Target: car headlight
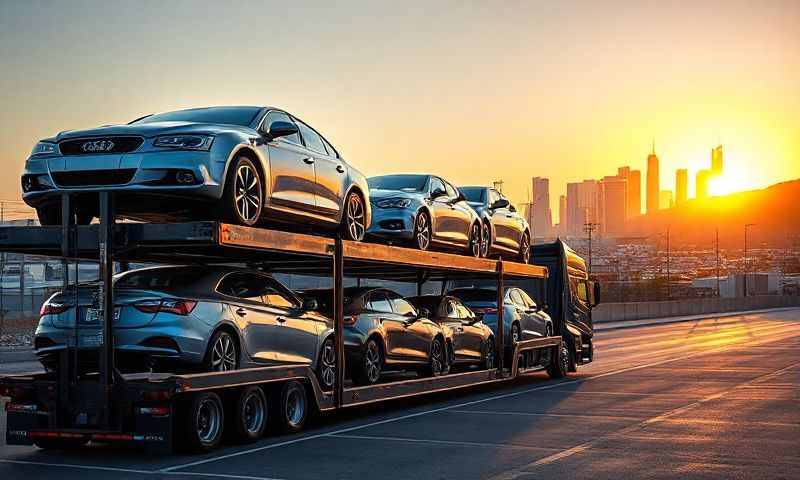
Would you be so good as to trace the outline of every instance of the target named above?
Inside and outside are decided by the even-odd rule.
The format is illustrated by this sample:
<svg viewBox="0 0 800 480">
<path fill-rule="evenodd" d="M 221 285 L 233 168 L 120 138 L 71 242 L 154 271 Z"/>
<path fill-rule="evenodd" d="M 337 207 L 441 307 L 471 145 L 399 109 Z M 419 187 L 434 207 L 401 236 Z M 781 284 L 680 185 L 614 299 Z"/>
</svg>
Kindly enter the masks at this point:
<svg viewBox="0 0 800 480">
<path fill-rule="evenodd" d="M 405 198 L 390 198 L 392 199 L 387 199 L 376 202 L 376 205 L 381 208 L 405 208 L 411 205 L 411 199 Z"/>
<path fill-rule="evenodd" d="M 154 142 L 154 146 L 180 149 L 203 150 L 208 150 L 210 147 L 213 140 L 213 136 L 199 135 L 170 135 L 157 137 Z"/>
<path fill-rule="evenodd" d="M 57 144 L 48 142 L 38 142 L 34 147 L 31 152 L 31 156 L 46 155 L 58 153 L 58 148 Z"/>
</svg>

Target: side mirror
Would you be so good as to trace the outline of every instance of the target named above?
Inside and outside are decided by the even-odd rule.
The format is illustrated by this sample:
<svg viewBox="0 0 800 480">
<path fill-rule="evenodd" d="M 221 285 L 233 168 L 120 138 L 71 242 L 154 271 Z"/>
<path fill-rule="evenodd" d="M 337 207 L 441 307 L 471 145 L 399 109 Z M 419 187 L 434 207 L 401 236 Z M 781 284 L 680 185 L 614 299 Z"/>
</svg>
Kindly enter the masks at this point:
<svg viewBox="0 0 800 480">
<path fill-rule="evenodd" d="M 298 129 L 296 125 L 292 123 L 280 120 L 276 120 L 270 124 L 266 133 L 272 139 L 293 135 L 298 133 Z"/>
<path fill-rule="evenodd" d="M 418 310 L 417 319 L 424 318 L 430 319 L 431 313 L 428 309 L 423 307 Z"/>
<path fill-rule="evenodd" d="M 312 298 L 308 298 L 303 301 L 302 306 L 302 310 L 305 311 L 314 311 L 318 310 L 319 306 L 318 302 L 316 299 Z"/>
<path fill-rule="evenodd" d="M 436 199 L 443 196 L 447 196 L 447 194 L 446 190 L 442 189 L 436 189 L 431 193 L 431 197 L 432 199 Z"/>
<path fill-rule="evenodd" d="M 499 209 L 508 207 L 510 204 L 508 200 L 504 198 L 501 198 L 493 203 L 491 206 L 492 209 Z"/>
</svg>

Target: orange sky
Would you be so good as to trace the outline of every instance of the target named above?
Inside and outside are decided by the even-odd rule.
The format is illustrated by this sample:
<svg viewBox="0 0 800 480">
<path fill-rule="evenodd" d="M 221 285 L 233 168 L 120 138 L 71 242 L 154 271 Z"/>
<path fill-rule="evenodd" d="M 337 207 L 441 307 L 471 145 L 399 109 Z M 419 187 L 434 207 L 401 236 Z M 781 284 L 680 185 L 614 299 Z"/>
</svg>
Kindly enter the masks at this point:
<svg viewBox="0 0 800 480">
<path fill-rule="evenodd" d="M 267 104 L 285 107 L 318 128 L 366 175 L 419 170 L 441 174 L 457 184 L 487 184 L 501 178 L 513 201 L 524 202 L 532 175 L 551 178 L 551 201 L 557 218 L 557 195 L 565 192 L 565 182 L 614 174 L 621 164 L 643 169 L 652 138 L 662 162 L 662 188 L 673 188 L 675 168 L 689 168 L 692 194 L 695 171 L 708 165 L 712 145 L 724 144 L 728 176 L 723 189 L 753 188 L 800 177 L 800 1 L 705 2 L 608 1 L 504 2 L 502 7 L 476 2 L 377 2 L 357 4 L 236 2 L 168 2 L 35 4 L 4 2 L 0 5 L 0 101 L 0 154 L 6 174 L 0 176 L 0 199 L 19 199 L 18 173 L 35 140 L 65 130 L 126 121 L 151 112 L 216 104 Z"/>
</svg>

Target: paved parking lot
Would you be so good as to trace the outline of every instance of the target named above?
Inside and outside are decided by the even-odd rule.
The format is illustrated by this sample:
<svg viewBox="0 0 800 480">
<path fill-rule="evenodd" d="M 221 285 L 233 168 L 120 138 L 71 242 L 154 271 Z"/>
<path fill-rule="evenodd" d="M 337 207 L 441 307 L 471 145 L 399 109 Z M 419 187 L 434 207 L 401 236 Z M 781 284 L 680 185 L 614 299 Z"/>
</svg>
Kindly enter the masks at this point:
<svg viewBox="0 0 800 480">
<path fill-rule="evenodd" d="M 255 445 L 226 447 L 206 456 L 153 457 L 138 451 L 96 446 L 77 452 L 44 452 L 31 447 L 12 447 L 0 442 L 0 479 L 57 477 L 61 479 L 122 478 L 340 479 L 359 478 L 402 479 L 494 479 L 577 478 L 608 479 L 647 478 L 799 478 L 800 457 L 800 309 L 598 332 L 596 362 L 563 381 L 550 381 L 545 374 L 534 374 L 505 385 L 393 402 L 325 417 L 297 436 L 268 437 Z"/>
</svg>

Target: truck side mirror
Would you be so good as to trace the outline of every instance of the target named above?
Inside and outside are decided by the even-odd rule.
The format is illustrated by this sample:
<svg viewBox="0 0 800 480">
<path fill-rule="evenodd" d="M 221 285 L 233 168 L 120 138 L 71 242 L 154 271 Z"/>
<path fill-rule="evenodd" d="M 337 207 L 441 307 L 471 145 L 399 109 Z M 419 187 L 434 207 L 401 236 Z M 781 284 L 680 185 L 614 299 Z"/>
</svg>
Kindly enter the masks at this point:
<svg viewBox="0 0 800 480">
<path fill-rule="evenodd" d="M 591 288 L 592 293 L 591 306 L 593 307 L 599 304 L 600 302 L 601 295 L 600 294 L 600 286 L 598 282 L 592 280 L 591 284 L 592 290 Z"/>
</svg>

